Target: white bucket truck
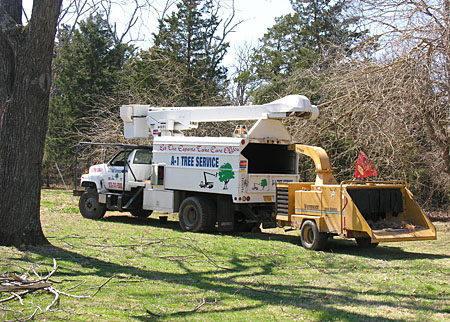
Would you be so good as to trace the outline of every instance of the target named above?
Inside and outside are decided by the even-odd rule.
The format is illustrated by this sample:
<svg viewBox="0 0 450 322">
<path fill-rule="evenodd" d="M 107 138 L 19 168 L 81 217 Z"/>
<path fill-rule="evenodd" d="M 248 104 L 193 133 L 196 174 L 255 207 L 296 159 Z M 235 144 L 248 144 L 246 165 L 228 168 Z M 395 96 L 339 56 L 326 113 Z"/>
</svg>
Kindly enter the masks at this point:
<svg viewBox="0 0 450 322">
<path fill-rule="evenodd" d="M 120 115 L 124 122 L 125 138 L 146 138 L 153 134 L 153 149 L 146 147 L 126 147 L 107 163 L 90 167 L 89 172 L 81 177 L 81 186 L 86 187 L 80 199 L 80 211 L 83 216 L 89 218 L 101 218 L 107 210 L 129 211 L 135 216 L 149 216 L 152 211 L 169 212 L 179 212 L 179 224 L 183 230 L 196 232 L 213 230 L 216 226 L 219 231 L 249 231 L 260 226 L 272 227 L 276 224 L 274 210 L 276 182 L 298 182 L 298 157 L 290 134 L 279 119 L 287 117 L 317 119 L 319 112 L 305 96 L 291 95 L 265 105 L 213 107 L 177 107 L 159 108 L 142 105 L 125 105 L 120 108 Z M 232 137 L 184 137 L 181 131 L 196 128 L 200 122 L 234 121 L 232 120 L 258 120 L 248 133 L 244 127 L 238 127 Z"/>
</svg>

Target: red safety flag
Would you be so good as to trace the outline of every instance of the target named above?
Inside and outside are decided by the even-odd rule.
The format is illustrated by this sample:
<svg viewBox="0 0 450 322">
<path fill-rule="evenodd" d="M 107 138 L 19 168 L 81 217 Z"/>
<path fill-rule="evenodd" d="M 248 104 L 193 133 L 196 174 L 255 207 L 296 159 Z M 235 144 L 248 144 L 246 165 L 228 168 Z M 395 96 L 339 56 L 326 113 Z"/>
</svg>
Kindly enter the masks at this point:
<svg viewBox="0 0 450 322">
<path fill-rule="evenodd" d="M 374 166 L 367 156 L 364 152 L 360 151 L 357 161 L 356 166 L 355 174 L 355 178 L 365 178 L 373 176 L 378 176 L 378 174 Z"/>
</svg>

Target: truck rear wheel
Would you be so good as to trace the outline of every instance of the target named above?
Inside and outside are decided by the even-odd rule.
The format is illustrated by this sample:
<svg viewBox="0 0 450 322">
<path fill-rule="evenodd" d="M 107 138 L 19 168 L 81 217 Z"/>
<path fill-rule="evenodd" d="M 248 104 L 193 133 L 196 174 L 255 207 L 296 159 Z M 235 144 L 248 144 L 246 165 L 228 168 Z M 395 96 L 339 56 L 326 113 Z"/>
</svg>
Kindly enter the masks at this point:
<svg viewBox="0 0 450 322">
<path fill-rule="evenodd" d="M 315 222 L 310 220 L 308 220 L 303 223 L 300 234 L 302 246 L 307 249 L 312 250 L 320 250 L 324 248 L 326 244 L 328 236 L 324 233 L 319 232 L 318 228 Z"/>
<path fill-rule="evenodd" d="M 179 224 L 183 231 L 200 232 L 208 231 L 213 229 L 216 222 L 216 214 L 215 207 L 213 202 L 205 198 L 197 197 L 188 197 L 182 202 L 180 206 L 179 217 Z"/>
<path fill-rule="evenodd" d="M 106 211 L 106 205 L 98 203 L 98 194 L 96 190 L 92 188 L 88 188 L 81 196 L 79 200 L 79 206 L 80 212 L 84 218 L 93 219 L 99 219 L 103 217 Z"/>
<path fill-rule="evenodd" d="M 356 242 L 358 246 L 358 247 L 363 248 L 373 248 L 377 247 L 379 243 L 371 243 L 371 238 L 369 237 L 364 237 L 360 238 L 355 238 Z"/>
</svg>

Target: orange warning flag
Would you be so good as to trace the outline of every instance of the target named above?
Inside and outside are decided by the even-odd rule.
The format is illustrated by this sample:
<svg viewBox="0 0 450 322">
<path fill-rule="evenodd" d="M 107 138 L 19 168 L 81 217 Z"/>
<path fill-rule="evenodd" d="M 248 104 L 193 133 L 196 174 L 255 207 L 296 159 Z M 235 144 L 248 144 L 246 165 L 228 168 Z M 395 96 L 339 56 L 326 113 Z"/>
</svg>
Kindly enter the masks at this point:
<svg viewBox="0 0 450 322">
<path fill-rule="evenodd" d="M 365 178 L 373 176 L 378 176 L 378 174 L 374 166 L 367 156 L 364 152 L 360 151 L 357 161 L 356 166 L 355 174 L 355 178 Z"/>
</svg>

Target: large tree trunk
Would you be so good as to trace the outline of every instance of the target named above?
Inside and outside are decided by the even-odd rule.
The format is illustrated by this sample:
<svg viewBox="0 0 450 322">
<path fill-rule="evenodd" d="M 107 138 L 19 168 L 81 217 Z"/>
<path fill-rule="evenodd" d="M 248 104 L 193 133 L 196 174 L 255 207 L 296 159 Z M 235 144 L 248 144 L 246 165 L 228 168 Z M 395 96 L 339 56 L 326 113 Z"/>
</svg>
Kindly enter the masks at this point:
<svg viewBox="0 0 450 322">
<path fill-rule="evenodd" d="M 17 0 L 0 0 L 0 146 L 0 245 L 32 245 L 46 242 L 41 226 L 39 213 L 40 203 L 41 167 L 48 121 L 48 111 L 51 76 L 51 64 L 55 33 L 62 0 L 34 0 L 32 14 L 29 25 L 24 27 L 21 23 L 22 2 Z"/>
</svg>

